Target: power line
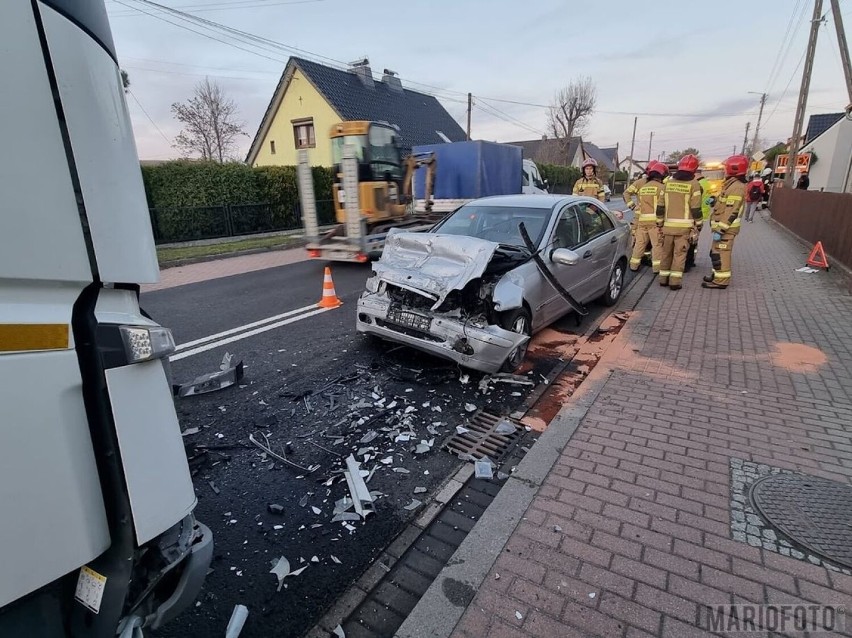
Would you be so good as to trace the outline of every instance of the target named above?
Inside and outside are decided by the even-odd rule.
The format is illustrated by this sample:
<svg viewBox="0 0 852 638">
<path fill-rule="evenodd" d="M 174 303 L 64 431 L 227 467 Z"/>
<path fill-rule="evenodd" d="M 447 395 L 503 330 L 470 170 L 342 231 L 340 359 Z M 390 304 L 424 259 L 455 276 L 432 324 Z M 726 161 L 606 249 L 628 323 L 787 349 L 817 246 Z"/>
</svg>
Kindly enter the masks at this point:
<svg viewBox="0 0 852 638">
<path fill-rule="evenodd" d="M 767 78 L 767 84 L 764 92 L 768 93 L 771 87 L 774 83 L 776 74 L 779 73 L 783 65 L 782 58 L 782 54 L 787 48 L 787 53 L 784 53 L 783 58 L 785 59 L 791 45 L 792 37 L 788 37 L 791 35 L 791 29 L 795 20 L 796 16 L 799 12 L 802 4 L 802 0 L 797 0 L 790 17 L 784 35 L 781 39 L 781 43 L 773 65 Z M 801 15 L 800 21 L 797 25 L 797 32 L 801 21 Z"/>
<path fill-rule="evenodd" d="M 264 2 L 261 0 L 241 0 L 233 2 L 205 3 L 193 5 L 181 5 L 172 8 L 179 9 L 187 9 L 197 12 L 228 11 L 226 10 L 257 8 L 264 8 L 285 5 L 314 4 L 313 3 L 325 2 L 327 0 L 295 0 L 275 2 Z M 110 18 L 117 17 L 131 17 L 135 15 L 132 11 L 122 12 L 110 13 Z"/>
<path fill-rule="evenodd" d="M 141 103 L 132 91 L 128 87 L 127 91 L 131 96 L 149 121 L 170 146 L 172 142 L 166 136 L 144 108 Z"/>
<path fill-rule="evenodd" d="M 264 55 L 256 51 L 249 50 L 230 42 L 225 41 L 203 32 L 192 29 L 186 26 L 172 21 L 160 15 L 149 12 L 139 8 L 131 6 L 120 0 L 112 0 L 116 3 L 134 10 L 177 27 L 191 32 L 238 49 L 282 64 L 283 60 Z"/>
</svg>

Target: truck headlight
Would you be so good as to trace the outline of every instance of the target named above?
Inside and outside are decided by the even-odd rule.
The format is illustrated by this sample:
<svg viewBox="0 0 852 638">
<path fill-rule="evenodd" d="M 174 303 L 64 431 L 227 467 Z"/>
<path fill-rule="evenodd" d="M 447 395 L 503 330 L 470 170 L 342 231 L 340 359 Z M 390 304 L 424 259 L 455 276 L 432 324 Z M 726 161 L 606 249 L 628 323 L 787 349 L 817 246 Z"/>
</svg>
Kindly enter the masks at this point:
<svg viewBox="0 0 852 638">
<path fill-rule="evenodd" d="M 128 363 L 136 363 L 166 357 L 175 351 L 175 343 L 171 330 L 158 326 L 149 327 L 145 326 L 119 326 L 125 348 Z"/>
</svg>

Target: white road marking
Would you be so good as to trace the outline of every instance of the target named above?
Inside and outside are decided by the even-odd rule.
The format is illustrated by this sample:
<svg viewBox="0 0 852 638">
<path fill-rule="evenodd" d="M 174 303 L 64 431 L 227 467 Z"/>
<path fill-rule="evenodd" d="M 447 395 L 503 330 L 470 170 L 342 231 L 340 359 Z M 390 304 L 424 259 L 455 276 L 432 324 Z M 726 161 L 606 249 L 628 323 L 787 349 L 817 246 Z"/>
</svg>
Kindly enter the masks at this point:
<svg viewBox="0 0 852 638">
<path fill-rule="evenodd" d="M 286 325 L 323 313 L 334 308 L 317 308 L 314 304 L 313 311 L 301 314 L 253 329 L 231 336 L 206 343 L 204 345 L 180 352 L 171 356 L 169 360 L 174 361 L 179 360 L 225 345 Z M 225 332 L 231 332 L 244 329 L 250 326 L 266 323 L 262 321 L 249 324 L 241 328 Z M 192 342 L 182 345 L 185 346 L 190 345 Z M 293 311 L 289 314 L 292 314 L 299 311 Z M 200 341 L 208 341 L 209 338 Z"/>
<path fill-rule="evenodd" d="M 218 340 L 222 338 L 248 330 L 304 312 L 317 308 L 316 304 L 312 304 L 307 306 L 263 319 L 231 329 L 178 345 L 175 352 L 179 353 L 184 350 L 212 341 Z"/>
</svg>

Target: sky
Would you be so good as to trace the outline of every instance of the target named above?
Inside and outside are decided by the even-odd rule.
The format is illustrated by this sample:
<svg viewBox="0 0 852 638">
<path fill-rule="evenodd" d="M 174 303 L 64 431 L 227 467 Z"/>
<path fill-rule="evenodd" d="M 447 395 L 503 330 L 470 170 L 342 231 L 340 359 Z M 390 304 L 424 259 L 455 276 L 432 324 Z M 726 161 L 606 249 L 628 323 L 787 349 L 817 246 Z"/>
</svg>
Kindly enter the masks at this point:
<svg viewBox="0 0 852 638">
<path fill-rule="evenodd" d="M 161 4 L 276 43 L 270 44 L 185 21 L 140 0 L 106 0 L 120 65 L 129 73 L 131 85 L 127 98 L 141 159 L 166 159 L 180 156 L 171 144 L 181 128 L 171 114 L 171 104 L 190 98 L 195 84 L 207 77 L 219 83 L 236 103 L 247 135 L 241 139 L 238 155 L 244 157 L 290 54 L 338 66 L 368 56 L 374 74 L 388 68 L 398 73 L 405 87 L 434 95 L 464 128 L 467 92 L 473 93 L 472 138 L 504 142 L 537 139 L 547 132 L 547 108 L 557 90 L 580 76 L 591 76 L 597 88 L 597 105 L 583 138 L 602 147 L 619 146 L 619 157 L 629 156 L 634 120 L 638 116 L 634 158 L 656 157 L 691 146 L 699 149 L 704 159 L 722 159 L 741 146 L 747 121 L 754 133 L 761 92 L 768 94 L 759 136 L 767 147 L 791 136 L 814 0 L 718 0 L 710 13 L 708 3 L 660 0 L 651 4 L 625 0 L 582 2 L 571 0 L 389 0 L 365 3 L 348 0 L 159 0 Z M 849 104 L 829 2 L 825 0 L 806 114 L 840 112 Z M 852 0 L 840 0 L 844 24 L 852 24 Z"/>
</svg>

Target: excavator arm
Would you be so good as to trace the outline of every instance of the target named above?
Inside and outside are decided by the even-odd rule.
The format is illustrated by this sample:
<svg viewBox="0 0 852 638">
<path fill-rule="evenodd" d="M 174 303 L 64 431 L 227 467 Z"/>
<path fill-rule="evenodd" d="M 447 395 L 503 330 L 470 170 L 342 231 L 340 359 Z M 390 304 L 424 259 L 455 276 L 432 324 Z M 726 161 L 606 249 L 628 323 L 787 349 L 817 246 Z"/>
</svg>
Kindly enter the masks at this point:
<svg viewBox="0 0 852 638">
<path fill-rule="evenodd" d="M 402 187 L 402 196 L 401 201 L 408 202 L 413 200 L 414 196 L 414 186 L 413 182 L 416 171 L 422 166 L 427 167 L 424 198 L 426 212 L 431 213 L 433 203 L 432 194 L 437 161 L 435 154 L 431 152 L 428 153 L 414 154 L 410 155 L 404 160 L 405 170 Z"/>
</svg>

